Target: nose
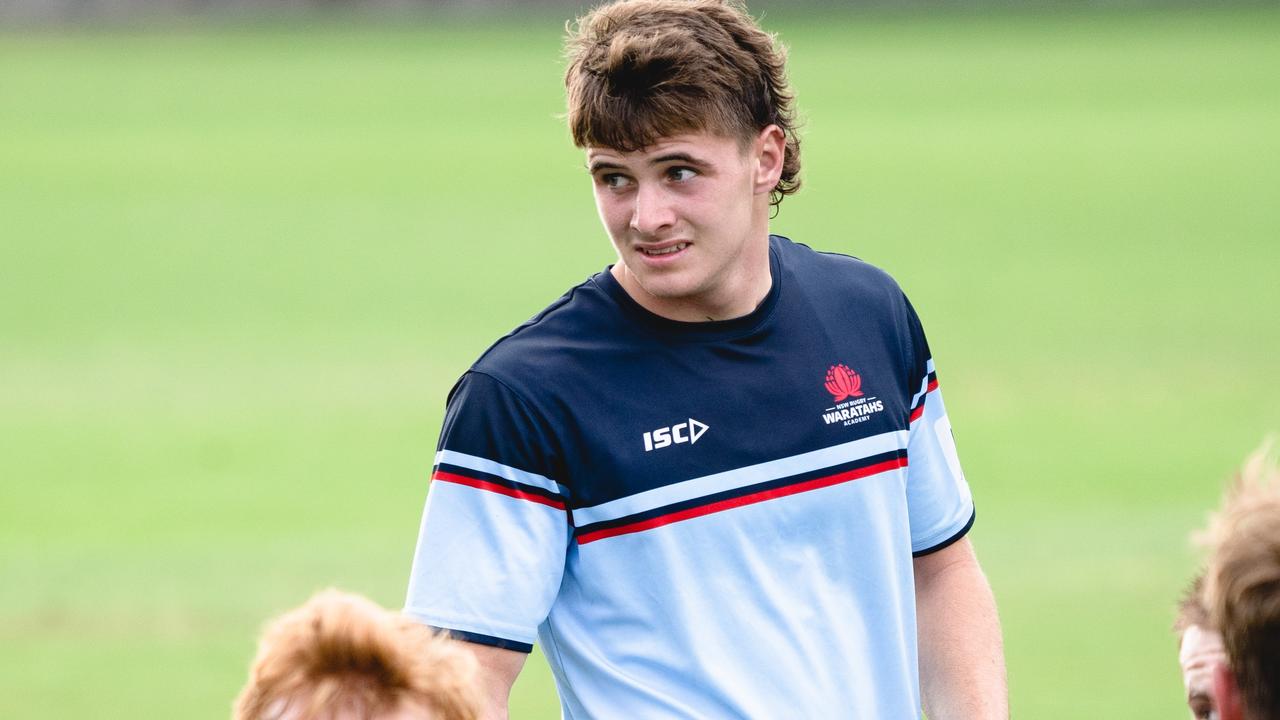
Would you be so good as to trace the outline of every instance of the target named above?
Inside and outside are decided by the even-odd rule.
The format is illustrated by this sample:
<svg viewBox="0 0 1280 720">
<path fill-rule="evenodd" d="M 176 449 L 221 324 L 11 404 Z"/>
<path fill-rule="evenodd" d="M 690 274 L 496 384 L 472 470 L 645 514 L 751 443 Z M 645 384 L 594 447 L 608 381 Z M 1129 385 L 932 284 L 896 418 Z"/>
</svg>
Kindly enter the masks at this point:
<svg viewBox="0 0 1280 720">
<path fill-rule="evenodd" d="M 635 192 L 630 225 L 631 229 L 641 234 L 649 236 L 656 235 L 675 223 L 675 214 L 669 196 L 660 186 L 648 183 L 640 183 Z"/>
</svg>

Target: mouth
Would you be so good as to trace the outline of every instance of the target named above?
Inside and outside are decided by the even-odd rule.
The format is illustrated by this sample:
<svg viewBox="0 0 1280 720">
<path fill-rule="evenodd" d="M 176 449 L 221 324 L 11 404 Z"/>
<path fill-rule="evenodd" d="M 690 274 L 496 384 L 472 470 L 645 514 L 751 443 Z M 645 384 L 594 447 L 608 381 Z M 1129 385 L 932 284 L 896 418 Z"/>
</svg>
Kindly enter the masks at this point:
<svg viewBox="0 0 1280 720">
<path fill-rule="evenodd" d="M 670 245 L 659 247 L 642 247 L 638 248 L 640 253 L 648 257 L 652 257 L 657 258 L 669 256 L 679 253 L 688 247 L 691 244 L 687 242 L 679 242 Z"/>
</svg>

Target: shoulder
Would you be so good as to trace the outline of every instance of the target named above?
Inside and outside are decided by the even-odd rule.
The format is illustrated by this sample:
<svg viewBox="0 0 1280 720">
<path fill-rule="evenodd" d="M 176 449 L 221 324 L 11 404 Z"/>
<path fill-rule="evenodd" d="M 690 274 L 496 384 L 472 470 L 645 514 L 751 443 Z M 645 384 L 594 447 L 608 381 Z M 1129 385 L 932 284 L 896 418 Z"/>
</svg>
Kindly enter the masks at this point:
<svg viewBox="0 0 1280 720">
<path fill-rule="evenodd" d="M 903 291 L 892 276 L 880 268 L 857 257 L 841 253 L 815 250 L 807 245 L 793 241 L 784 236 L 771 236 L 771 247 L 779 256 L 785 275 L 784 280 L 801 293 L 819 298 L 829 298 L 836 302 L 856 302 L 864 308 L 868 302 L 877 305 L 882 303 L 888 308 L 895 308 L 903 303 Z"/>
<path fill-rule="evenodd" d="M 488 375 L 521 394 L 540 377 L 545 380 L 583 361 L 583 356 L 590 353 L 592 345 L 617 332 L 619 325 L 616 306 L 597 281 L 598 275 L 572 288 L 541 311 L 492 344 L 472 365 L 471 370 Z"/>
</svg>

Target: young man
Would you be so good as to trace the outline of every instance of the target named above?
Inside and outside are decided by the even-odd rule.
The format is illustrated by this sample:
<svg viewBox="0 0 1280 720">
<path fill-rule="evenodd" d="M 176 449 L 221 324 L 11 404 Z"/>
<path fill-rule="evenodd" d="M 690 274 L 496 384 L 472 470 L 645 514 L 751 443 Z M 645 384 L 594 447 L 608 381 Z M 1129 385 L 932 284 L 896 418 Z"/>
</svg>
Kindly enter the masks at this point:
<svg viewBox="0 0 1280 720">
<path fill-rule="evenodd" d="M 1205 596 L 1213 625 L 1220 630 L 1226 649 L 1226 658 L 1214 667 L 1214 692 L 1221 720 L 1273 720 L 1280 717 L 1280 468 L 1265 447 L 1249 459 L 1209 530 L 1211 552 L 1206 577 Z"/>
<path fill-rule="evenodd" d="M 915 312 L 889 276 L 853 258 L 819 253 L 768 232 L 770 209 L 798 187 L 799 155 L 782 53 L 737 3 L 709 0 L 638 0 L 605 5 L 580 19 L 568 40 L 568 120 L 576 144 L 586 151 L 597 207 L 619 259 L 491 347 L 451 391 L 405 612 L 473 643 L 490 695 L 489 718 L 505 717 L 508 690 L 537 636 L 554 671 L 565 718 L 844 718 L 919 719 L 922 704 L 934 720 L 1007 717 L 1003 660 L 993 598 L 966 538 L 975 511 L 957 460 L 929 349 Z"/>
<path fill-rule="evenodd" d="M 236 702 L 233 720 L 476 720 L 481 703 L 475 683 L 476 664 L 473 657 L 452 640 L 434 635 L 420 624 L 382 608 L 362 597 L 329 589 L 312 597 L 307 603 L 277 619 L 265 630 L 247 682 Z"/>
<path fill-rule="evenodd" d="M 1178 657 L 1184 683 L 1185 698 L 1192 717 L 1196 720 L 1214 720 L 1218 717 L 1213 684 L 1214 668 L 1224 662 L 1226 658 L 1221 636 L 1210 624 L 1209 613 L 1203 599 L 1203 573 L 1196 576 L 1179 603 L 1177 617 L 1174 624 L 1174 631 L 1178 638 Z"/>
</svg>

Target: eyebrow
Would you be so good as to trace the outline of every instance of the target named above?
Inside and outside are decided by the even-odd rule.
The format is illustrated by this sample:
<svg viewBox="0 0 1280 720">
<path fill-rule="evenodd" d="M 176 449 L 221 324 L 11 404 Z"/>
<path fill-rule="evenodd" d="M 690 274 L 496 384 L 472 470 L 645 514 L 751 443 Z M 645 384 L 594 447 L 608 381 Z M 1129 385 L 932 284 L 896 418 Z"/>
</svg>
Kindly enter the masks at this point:
<svg viewBox="0 0 1280 720">
<path fill-rule="evenodd" d="M 683 162 L 695 165 L 704 166 L 708 163 L 686 152 L 673 152 L 656 157 L 650 160 L 648 164 L 652 166 L 672 162 Z M 593 174 L 601 170 L 612 169 L 625 169 L 623 165 L 615 162 L 600 160 L 590 162 L 587 169 Z"/>
<path fill-rule="evenodd" d="M 623 166 L 617 163 L 606 161 L 592 161 L 586 168 L 593 174 L 600 170 L 607 169 L 623 169 Z"/>
<path fill-rule="evenodd" d="M 655 165 L 668 162 L 679 161 L 699 165 L 707 164 L 702 160 L 684 152 L 675 152 L 660 156 L 651 160 L 650 164 Z"/>
</svg>

